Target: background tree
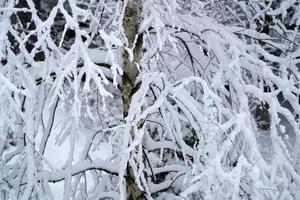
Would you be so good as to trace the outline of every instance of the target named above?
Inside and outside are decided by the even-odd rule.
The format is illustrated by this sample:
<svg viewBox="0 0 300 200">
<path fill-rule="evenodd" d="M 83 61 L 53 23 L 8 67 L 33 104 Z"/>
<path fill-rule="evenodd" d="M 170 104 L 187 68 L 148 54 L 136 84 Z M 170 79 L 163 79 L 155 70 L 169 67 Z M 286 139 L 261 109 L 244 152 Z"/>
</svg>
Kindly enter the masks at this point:
<svg viewBox="0 0 300 200">
<path fill-rule="evenodd" d="M 300 188 L 299 163 L 299 61 L 299 1 L 256 1 L 116 0 L 91 0 L 15 1 L 1 1 L 0 16 L 0 156 L 0 194 L 2 199 L 171 199 L 179 198 L 200 199 L 300 199 L 298 192 Z M 64 188 L 61 197 L 54 189 L 58 185 Z M 57 146 L 61 147 L 60 155 L 55 154 Z"/>
</svg>

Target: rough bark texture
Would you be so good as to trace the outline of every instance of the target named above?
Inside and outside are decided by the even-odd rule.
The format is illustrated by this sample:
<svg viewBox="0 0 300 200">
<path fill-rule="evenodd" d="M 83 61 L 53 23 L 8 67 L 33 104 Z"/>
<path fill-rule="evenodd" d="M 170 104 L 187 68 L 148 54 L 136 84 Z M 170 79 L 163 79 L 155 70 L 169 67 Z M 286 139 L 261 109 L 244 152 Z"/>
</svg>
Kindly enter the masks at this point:
<svg viewBox="0 0 300 200">
<path fill-rule="evenodd" d="M 138 70 L 137 66 L 140 62 L 141 53 L 142 47 L 142 36 L 140 35 L 135 44 L 135 39 L 138 34 L 138 30 L 141 19 L 140 20 L 141 4 L 141 0 L 132 0 L 128 2 L 123 21 L 124 31 L 126 35 L 128 42 L 128 47 L 131 48 L 134 46 L 133 53 L 134 58 L 132 62 L 130 61 L 128 52 L 124 51 L 123 57 L 124 61 L 122 81 L 122 92 L 124 111 L 124 116 L 127 116 L 133 93 L 135 86 L 136 77 L 138 76 Z"/>
<path fill-rule="evenodd" d="M 137 66 L 140 62 L 141 53 L 142 47 L 142 35 L 139 35 L 138 31 L 141 19 L 141 0 L 129 0 L 126 7 L 123 22 L 124 31 L 128 42 L 128 48 L 132 48 L 134 45 L 133 54 L 134 58 L 131 63 L 128 52 L 124 49 L 123 58 L 124 62 L 123 65 L 122 88 L 123 110 L 123 114 L 125 118 L 128 114 L 129 109 L 131 102 L 132 97 L 136 89 L 135 83 L 139 72 Z M 134 175 L 130 166 L 127 166 L 127 173 L 126 180 L 127 186 L 126 190 L 127 194 L 127 200 L 139 200 L 146 199 L 143 191 L 139 189 L 135 181 Z M 138 36 L 137 40 L 134 39 Z M 134 132 L 131 133 L 134 134 Z"/>
</svg>

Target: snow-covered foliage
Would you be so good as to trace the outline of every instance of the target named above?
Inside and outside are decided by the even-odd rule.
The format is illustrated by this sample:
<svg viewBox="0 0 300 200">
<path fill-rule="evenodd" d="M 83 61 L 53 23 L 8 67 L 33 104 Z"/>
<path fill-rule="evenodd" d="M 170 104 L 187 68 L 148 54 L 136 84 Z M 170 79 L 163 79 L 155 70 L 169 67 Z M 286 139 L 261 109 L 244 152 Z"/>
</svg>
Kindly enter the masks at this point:
<svg viewBox="0 0 300 200">
<path fill-rule="evenodd" d="M 142 37 L 142 56 L 139 63 L 135 63 L 139 71 L 128 114 L 123 116 L 122 84 L 124 52 L 128 52 L 130 61 L 135 61 L 134 47 L 129 45 L 124 30 L 124 15 L 128 2 L 132 0 L 1 0 L 0 5 L 0 190 L 0 199 L 125 199 L 128 176 L 132 175 L 136 185 L 147 199 L 300 199 L 300 128 L 299 124 L 300 104 L 300 31 L 300 0 L 247 0 L 140 0 L 141 21 L 135 23 L 139 30 L 134 44 Z M 60 186 L 62 193 L 56 191 Z"/>
</svg>

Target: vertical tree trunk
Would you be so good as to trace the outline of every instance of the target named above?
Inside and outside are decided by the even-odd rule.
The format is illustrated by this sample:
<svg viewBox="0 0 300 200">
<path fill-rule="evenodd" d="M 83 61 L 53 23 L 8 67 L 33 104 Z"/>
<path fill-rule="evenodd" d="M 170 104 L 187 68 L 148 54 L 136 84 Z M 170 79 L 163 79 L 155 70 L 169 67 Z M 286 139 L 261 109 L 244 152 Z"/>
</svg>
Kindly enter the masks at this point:
<svg viewBox="0 0 300 200">
<path fill-rule="evenodd" d="M 123 111 L 124 119 L 128 114 L 129 109 L 131 102 L 131 100 L 135 90 L 135 82 L 139 72 L 137 67 L 140 63 L 141 52 L 142 48 L 142 37 L 138 32 L 139 27 L 141 19 L 141 0 L 128 0 L 128 2 L 125 10 L 125 14 L 123 20 L 123 25 L 125 34 L 128 41 L 128 48 L 133 48 L 134 46 L 133 53 L 134 58 L 131 62 L 128 52 L 124 49 L 123 58 L 124 61 L 123 66 L 122 87 Z M 134 175 L 130 166 L 127 166 L 127 173 L 126 180 L 127 188 L 126 186 L 127 198 L 129 200 L 138 200 L 145 199 L 144 193 L 138 187 L 135 181 Z M 131 134 L 134 134 L 133 130 Z"/>
<path fill-rule="evenodd" d="M 122 94 L 124 110 L 124 117 L 126 117 L 128 113 L 129 108 L 131 101 L 132 93 L 134 90 L 136 77 L 138 76 L 138 70 L 137 66 L 140 62 L 141 51 L 142 47 L 142 37 L 140 36 L 135 44 L 135 40 L 136 36 L 138 36 L 138 30 L 141 18 L 140 13 L 141 15 L 141 0 L 128 0 L 127 7 L 126 6 L 123 22 L 124 31 L 126 35 L 128 42 L 128 47 L 131 48 L 134 46 L 133 53 L 134 58 L 131 63 L 128 52 L 125 49 L 123 54 L 124 64 L 123 68 L 124 72 L 122 78 Z"/>
</svg>

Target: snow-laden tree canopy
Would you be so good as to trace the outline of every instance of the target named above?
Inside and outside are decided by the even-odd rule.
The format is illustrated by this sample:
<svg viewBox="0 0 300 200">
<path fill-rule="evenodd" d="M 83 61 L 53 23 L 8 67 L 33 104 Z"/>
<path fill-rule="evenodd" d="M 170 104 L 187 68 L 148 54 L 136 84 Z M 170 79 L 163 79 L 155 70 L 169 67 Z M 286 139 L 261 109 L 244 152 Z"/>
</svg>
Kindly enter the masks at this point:
<svg viewBox="0 0 300 200">
<path fill-rule="evenodd" d="M 218 0 L 0 0 L 0 195 L 1 199 L 151 199 L 283 199 L 300 199 L 300 128 L 299 124 L 300 104 L 300 31 L 300 0 Z"/>
</svg>

